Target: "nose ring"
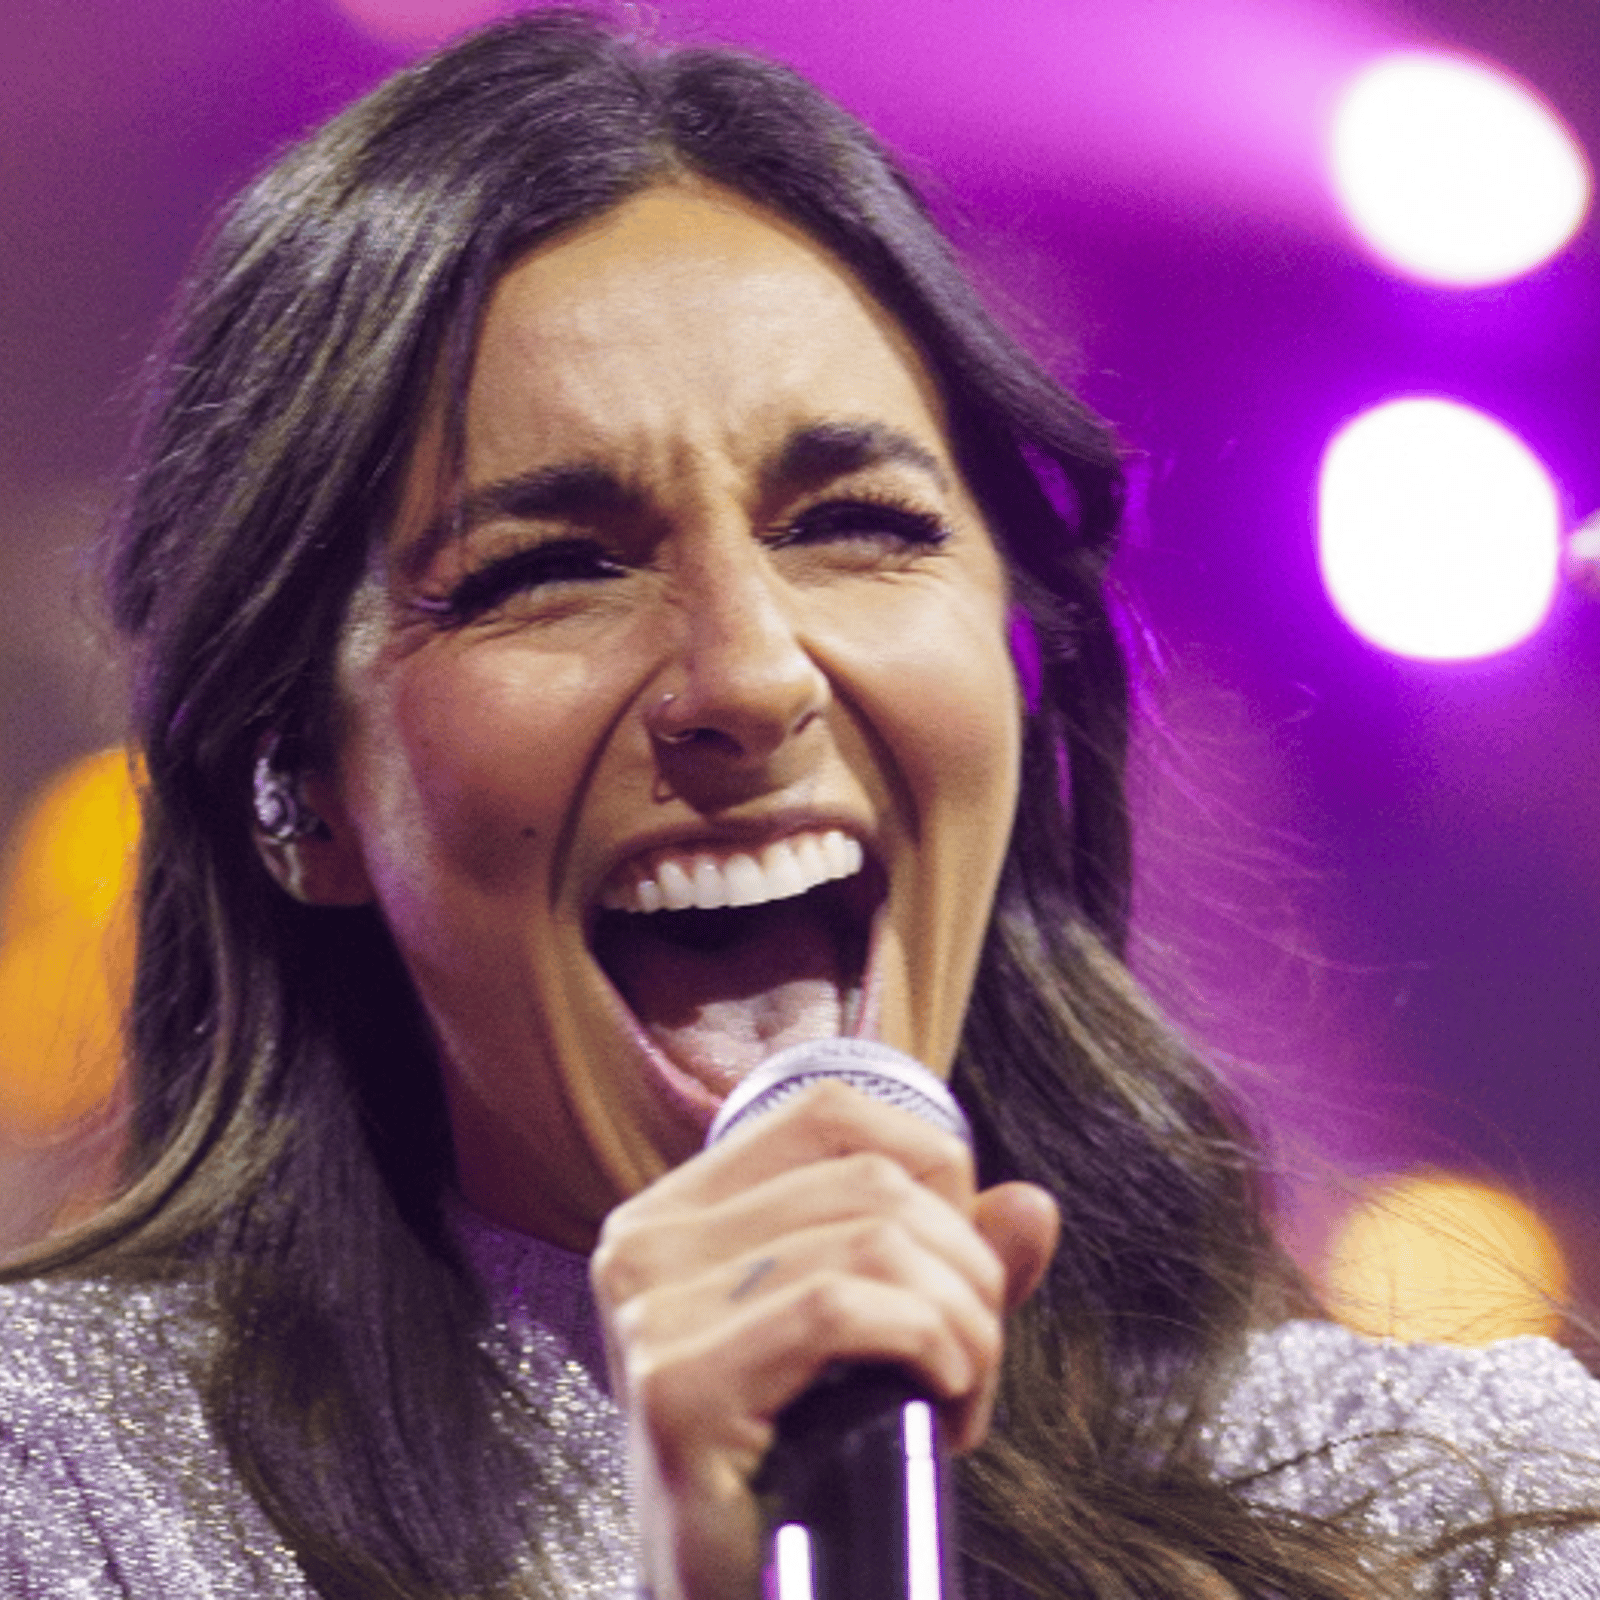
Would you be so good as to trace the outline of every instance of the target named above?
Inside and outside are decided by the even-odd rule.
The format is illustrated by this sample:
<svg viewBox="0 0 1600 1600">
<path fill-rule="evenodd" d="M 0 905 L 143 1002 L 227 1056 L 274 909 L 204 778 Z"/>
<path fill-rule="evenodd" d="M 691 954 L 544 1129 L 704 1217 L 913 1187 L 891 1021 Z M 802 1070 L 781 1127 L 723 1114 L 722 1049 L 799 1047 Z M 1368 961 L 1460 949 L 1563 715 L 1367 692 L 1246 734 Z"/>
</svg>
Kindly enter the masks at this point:
<svg viewBox="0 0 1600 1600">
<path fill-rule="evenodd" d="M 650 734 L 658 743 L 669 746 L 681 746 L 693 741 L 702 730 L 694 726 L 677 732 L 666 730 L 663 724 L 677 698 L 671 691 L 663 693 L 649 720 Z"/>
</svg>

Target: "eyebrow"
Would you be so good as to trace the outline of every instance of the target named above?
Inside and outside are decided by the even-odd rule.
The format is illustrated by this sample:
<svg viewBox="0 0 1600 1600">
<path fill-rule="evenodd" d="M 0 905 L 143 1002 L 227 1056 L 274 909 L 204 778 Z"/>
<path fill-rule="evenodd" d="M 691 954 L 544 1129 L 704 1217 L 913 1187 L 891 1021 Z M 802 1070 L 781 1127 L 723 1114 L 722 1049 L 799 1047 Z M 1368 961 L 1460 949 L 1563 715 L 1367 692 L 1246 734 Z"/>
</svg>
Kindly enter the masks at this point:
<svg viewBox="0 0 1600 1600">
<path fill-rule="evenodd" d="M 463 539 L 480 526 L 497 520 L 590 519 L 640 511 L 644 499 L 609 469 L 597 463 L 581 461 L 544 466 L 479 487 L 431 519 L 403 559 L 412 572 L 424 571 L 443 545 Z M 761 470 L 762 486 L 768 493 L 816 490 L 839 477 L 885 464 L 904 464 L 927 474 L 941 490 L 949 487 L 948 473 L 938 457 L 908 434 L 879 422 L 819 422 L 795 430 Z"/>
<path fill-rule="evenodd" d="M 414 572 L 423 571 L 444 544 L 464 539 L 481 525 L 498 520 L 583 519 L 639 510 L 641 498 L 608 469 L 590 461 L 545 466 L 479 487 L 443 510 L 429 522 L 406 555 L 404 564 Z"/>
<path fill-rule="evenodd" d="M 885 464 L 906 464 L 930 476 L 940 489 L 949 489 L 948 474 L 937 456 L 906 433 L 881 422 L 823 422 L 801 428 L 792 433 L 777 456 L 762 473 L 764 486 L 770 489 L 812 489 L 853 472 Z"/>
</svg>

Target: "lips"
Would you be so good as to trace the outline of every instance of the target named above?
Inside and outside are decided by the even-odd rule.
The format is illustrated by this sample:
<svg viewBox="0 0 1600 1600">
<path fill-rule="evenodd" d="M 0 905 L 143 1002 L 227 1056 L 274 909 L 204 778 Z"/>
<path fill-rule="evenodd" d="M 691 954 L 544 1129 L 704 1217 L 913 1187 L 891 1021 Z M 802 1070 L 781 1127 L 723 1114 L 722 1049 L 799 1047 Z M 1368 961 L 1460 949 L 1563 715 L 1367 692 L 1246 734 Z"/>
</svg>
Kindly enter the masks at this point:
<svg viewBox="0 0 1600 1600">
<path fill-rule="evenodd" d="M 884 897 L 884 876 L 856 839 L 838 829 L 804 830 L 751 849 L 664 849 L 634 859 L 608 881 L 595 927 L 594 950 L 601 967 L 648 1037 L 677 1068 L 721 1094 L 775 1051 L 793 1044 L 851 1032 L 858 1021 L 874 916 Z"/>
</svg>

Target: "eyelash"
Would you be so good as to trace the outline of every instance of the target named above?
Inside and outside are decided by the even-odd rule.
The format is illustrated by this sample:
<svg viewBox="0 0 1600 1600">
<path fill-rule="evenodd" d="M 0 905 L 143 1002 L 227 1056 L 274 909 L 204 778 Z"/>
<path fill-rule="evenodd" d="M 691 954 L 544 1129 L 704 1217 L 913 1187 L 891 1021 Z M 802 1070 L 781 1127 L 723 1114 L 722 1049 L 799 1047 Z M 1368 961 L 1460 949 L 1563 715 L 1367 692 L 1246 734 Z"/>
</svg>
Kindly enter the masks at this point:
<svg viewBox="0 0 1600 1600">
<path fill-rule="evenodd" d="M 843 535 L 855 537 L 888 535 L 901 545 L 931 549 L 943 545 L 949 537 L 949 529 L 941 517 L 902 500 L 858 497 L 825 501 L 807 508 L 787 524 L 768 533 L 765 541 L 771 549 L 818 543 Z"/>
<path fill-rule="evenodd" d="M 599 544 L 589 539 L 565 539 L 533 545 L 493 561 L 463 576 L 445 595 L 417 597 L 416 607 L 446 627 L 461 626 L 477 619 L 519 592 L 566 582 L 608 580 L 626 575 L 626 566 L 607 555 Z"/>
<path fill-rule="evenodd" d="M 569 582 L 606 581 L 626 576 L 628 565 L 607 554 L 602 546 L 590 539 L 560 539 L 519 550 L 466 574 L 443 596 L 416 596 L 415 607 L 445 628 L 464 626 L 489 612 L 518 592 Z M 948 540 L 949 528 L 940 516 L 901 501 L 857 496 L 821 502 L 806 508 L 791 520 L 762 534 L 763 543 L 772 550 L 825 544 L 838 539 L 865 540 L 886 538 L 907 549 L 936 549 Z"/>
</svg>

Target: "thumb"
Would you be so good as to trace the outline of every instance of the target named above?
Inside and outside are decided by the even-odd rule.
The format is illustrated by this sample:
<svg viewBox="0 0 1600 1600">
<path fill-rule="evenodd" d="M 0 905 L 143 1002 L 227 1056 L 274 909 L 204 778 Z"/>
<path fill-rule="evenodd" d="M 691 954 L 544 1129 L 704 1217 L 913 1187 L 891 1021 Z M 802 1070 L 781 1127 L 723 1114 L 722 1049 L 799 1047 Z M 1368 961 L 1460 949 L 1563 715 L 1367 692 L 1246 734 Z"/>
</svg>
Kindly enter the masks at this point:
<svg viewBox="0 0 1600 1600">
<path fill-rule="evenodd" d="M 1056 1202 L 1047 1190 L 1030 1183 L 1015 1181 L 998 1185 L 979 1194 L 974 1202 L 973 1225 L 1002 1261 L 1006 1271 L 1006 1312 L 1013 1311 L 1030 1297 L 1042 1279 L 1055 1252 L 1061 1223 Z"/>
</svg>

